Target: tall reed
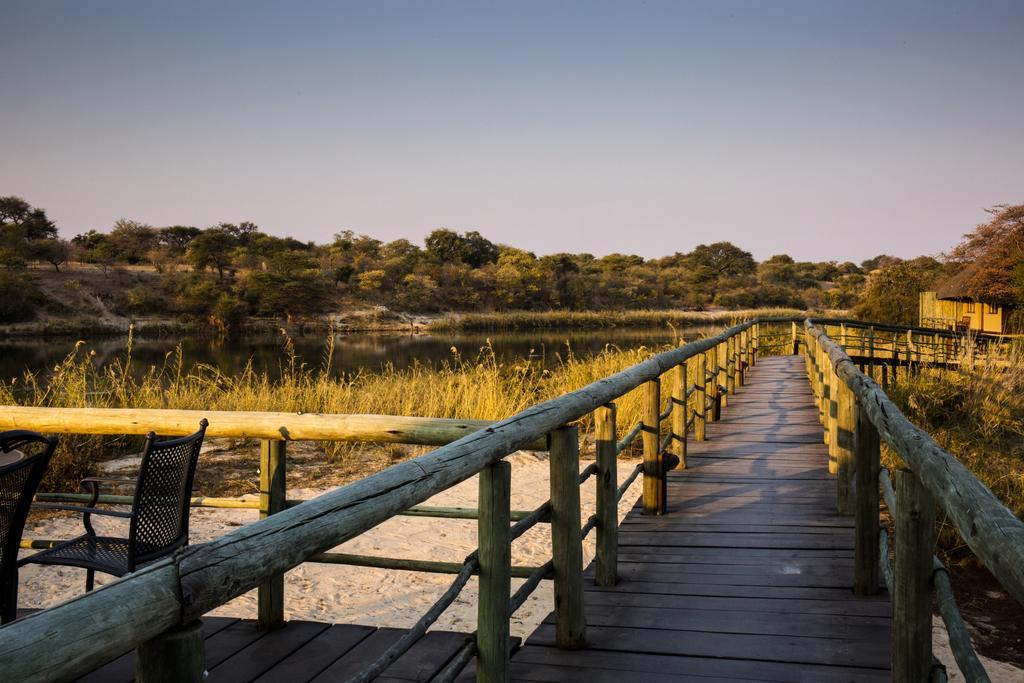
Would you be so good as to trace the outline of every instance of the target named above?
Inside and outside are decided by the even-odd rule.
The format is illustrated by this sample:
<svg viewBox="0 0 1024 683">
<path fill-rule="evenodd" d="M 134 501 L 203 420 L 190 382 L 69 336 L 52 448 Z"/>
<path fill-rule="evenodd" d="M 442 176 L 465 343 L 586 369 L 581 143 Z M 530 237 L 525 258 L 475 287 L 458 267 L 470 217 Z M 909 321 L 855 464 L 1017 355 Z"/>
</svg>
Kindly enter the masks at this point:
<svg viewBox="0 0 1024 683">
<path fill-rule="evenodd" d="M 938 443 L 954 455 L 976 476 L 1018 517 L 1024 519 L 1024 348 L 1018 343 L 1005 346 L 971 368 L 964 352 L 960 369 L 943 369 L 924 365 L 920 372 L 902 376 L 888 391 L 910 420 L 932 435 Z M 939 545 L 954 560 L 966 560 L 971 557 L 955 528 L 940 516 Z M 884 456 L 886 466 L 898 466 L 900 462 L 895 454 L 887 452 Z"/>
</svg>

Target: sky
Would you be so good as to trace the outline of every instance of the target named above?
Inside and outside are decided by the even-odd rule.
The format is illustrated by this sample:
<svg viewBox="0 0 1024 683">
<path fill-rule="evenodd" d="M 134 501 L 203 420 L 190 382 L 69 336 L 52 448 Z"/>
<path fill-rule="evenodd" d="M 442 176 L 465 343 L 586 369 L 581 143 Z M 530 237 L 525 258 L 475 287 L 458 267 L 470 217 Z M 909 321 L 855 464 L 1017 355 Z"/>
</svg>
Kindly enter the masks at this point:
<svg viewBox="0 0 1024 683">
<path fill-rule="evenodd" d="M 986 217 L 986 206 L 1024 202 L 1024 13 L 1023 2 L 612 2 L 237 2 L 0 2 L 0 195 L 17 195 L 47 210 L 66 238 L 93 228 L 106 232 L 119 217 L 159 225 L 254 221 L 266 232 L 324 243 L 346 228 L 387 241 L 403 237 L 418 242 L 433 229 L 477 230 L 491 240 L 545 254 L 565 251 L 663 256 L 714 241 L 730 240 L 762 259 L 782 252 L 804 260 L 861 260 L 884 252 L 904 257 L 941 253 Z"/>
</svg>

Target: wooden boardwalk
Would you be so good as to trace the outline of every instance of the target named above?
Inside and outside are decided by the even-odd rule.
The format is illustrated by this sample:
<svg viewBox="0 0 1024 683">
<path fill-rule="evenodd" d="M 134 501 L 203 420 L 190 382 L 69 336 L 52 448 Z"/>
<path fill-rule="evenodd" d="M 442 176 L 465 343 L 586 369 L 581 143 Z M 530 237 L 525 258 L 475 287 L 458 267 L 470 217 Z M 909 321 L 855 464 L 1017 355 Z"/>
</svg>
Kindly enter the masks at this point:
<svg viewBox="0 0 1024 683">
<path fill-rule="evenodd" d="M 552 614 L 512 656 L 512 678 L 517 681 L 658 682 L 775 681 L 889 681 L 890 604 L 886 593 L 865 599 L 852 595 L 853 520 L 836 515 L 835 479 L 826 472 L 828 457 L 800 355 L 762 359 L 748 374 L 748 381 L 730 400 L 720 422 L 708 424 L 708 441 L 690 443 L 687 469 L 669 473 L 667 515 L 643 517 L 639 503 L 621 524 L 619 538 L 619 584 L 611 589 L 595 586 L 587 569 L 585 601 L 588 649 L 569 651 L 555 649 Z M 302 683 L 308 681 L 343 681 L 363 670 L 404 632 L 394 629 L 295 621 L 269 634 L 258 631 L 252 621 L 213 617 L 202 620 L 210 682 Z M 379 681 L 431 681 L 470 635 L 432 631 L 379 677 Z M 80 679 L 84 682 L 127 682 L 133 679 L 133 651 Z M 476 679 L 470 664 L 459 681 Z"/>
<path fill-rule="evenodd" d="M 563 651 L 554 648 L 553 615 L 545 621 L 513 656 L 512 678 L 525 681 L 652 682 L 760 680 L 783 681 L 889 681 L 890 604 L 886 593 L 867 599 L 852 594 L 853 519 L 836 516 L 835 478 L 827 474 L 827 453 L 801 356 L 764 358 L 748 374 L 748 381 L 730 400 L 720 422 L 708 424 L 708 441 L 690 443 L 687 469 L 669 474 L 668 515 L 645 518 L 637 506 L 623 522 L 619 537 L 619 585 L 604 589 L 586 581 L 587 650 Z"/>
</svg>

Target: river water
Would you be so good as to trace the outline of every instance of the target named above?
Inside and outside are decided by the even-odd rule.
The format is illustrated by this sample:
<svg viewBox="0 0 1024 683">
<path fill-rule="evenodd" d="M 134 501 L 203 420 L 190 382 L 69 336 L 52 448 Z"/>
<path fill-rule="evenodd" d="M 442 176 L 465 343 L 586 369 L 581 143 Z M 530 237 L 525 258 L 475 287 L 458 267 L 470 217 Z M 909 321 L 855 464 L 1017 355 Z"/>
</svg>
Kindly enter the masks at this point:
<svg viewBox="0 0 1024 683">
<path fill-rule="evenodd" d="M 643 346 L 654 349 L 678 342 L 680 337 L 688 341 L 713 333 L 720 328 L 701 327 L 675 330 L 668 328 L 640 329 L 556 330 L 520 332 L 414 334 L 386 333 L 336 334 L 330 369 L 332 374 L 379 371 L 386 363 L 402 369 L 417 363 L 436 366 L 454 358 L 454 349 L 464 361 L 473 361 L 481 353 L 493 352 L 500 362 L 520 362 L 526 359 L 548 366 L 558 365 L 570 351 L 577 355 L 593 354 L 610 345 L 625 349 Z M 140 375 L 151 366 L 160 367 L 171 362 L 179 344 L 185 368 L 201 363 L 214 366 L 229 374 L 238 373 L 251 361 L 255 369 L 277 377 L 288 358 L 287 340 L 282 335 L 239 339 L 183 338 L 135 339 L 132 346 L 132 368 Z M 76 339 L 0 340 L 0 379 L 7 382 L 27 371 L 44 374 L 73 350 Z M 314 369 L 323 368 L 328 346 L 326 336 L 299 336 L 290 340 L 298 361 Z M 78 354 L 95 352 L 94 363 L 103 364 L 127 357 L 127 338 L 102 337 L 85 341 Z"/>
</svg>

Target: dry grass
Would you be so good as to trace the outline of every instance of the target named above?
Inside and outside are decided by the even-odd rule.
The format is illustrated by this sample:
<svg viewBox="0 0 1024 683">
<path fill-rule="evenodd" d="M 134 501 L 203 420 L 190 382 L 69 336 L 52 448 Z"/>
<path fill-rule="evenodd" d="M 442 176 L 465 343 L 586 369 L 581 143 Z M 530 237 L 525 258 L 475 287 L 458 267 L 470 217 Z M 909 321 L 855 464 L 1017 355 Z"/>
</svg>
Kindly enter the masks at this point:
<svg viewBox="0 0 1024 683">
<path fill-rule="evenodd" d="M 1018 518 L 1024 518 L 1024 349 L 1019 344 L 1007 347 L 1000 356 L 969 370 L 922 369 L 920 373 L 903 378 L 889 389 L 889 394 L 911 421 L 932 435 L 938 443 L 955 456 L 990 489 Z M 971 555 L 951 523 L 940 518 L 939 545 L 954 560 L 965 560 Z M 884 456 L 887 466 L 899 465 L 898 458 L 890 452 Z"/>
<path fill-rule="evenodd" d="M 218 410 L 385 414 L 497 420 L 521 411 L 532 404 L 569 392 L 639 362 L 668 347 L 621 349 L 611 346 L 594 355 L 576 356 L 567 347 L 551 370 L 535 362 L 501 363 L 488 345 L 472 356 L 463 356 L 453 348 L 451 358 L 437 367 L 416 364 L 404 370 L 386 366 L 381 372 L 336 376 L 329 367 L 333 338 L 326 342 L 321 367 L 310 367 L 300 363 L 288 340 L 278 379 L 249 367 L 232 376 L 206 364 L 185 368 L 180 349 L 167 355 L 162 365 L 148 367 L 141 373 L 132 361 L 130 337 L 123 357 L 99 367 L 81 342 L 50 372 L 26 375 L 9 383 L 0 383 L 0 403 L 54 407 L 163 408 Z M 142 440 L 131 437 L 69 436 L 63 439 L 45 482 L 48 487 L 74 488 L 78 479 L 91 473 L 98 459 L 114 456 L 128 448 L 137 448 Z M 640 418 L 640 396 L 636 391 L 618 401 L 620 426 L 625 430 Z M 349 444 L 321 444 L 328 457 L 338 458 L 359 452 Z"/>
</svg>

